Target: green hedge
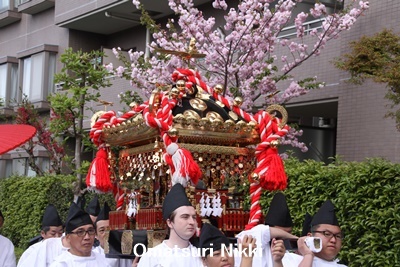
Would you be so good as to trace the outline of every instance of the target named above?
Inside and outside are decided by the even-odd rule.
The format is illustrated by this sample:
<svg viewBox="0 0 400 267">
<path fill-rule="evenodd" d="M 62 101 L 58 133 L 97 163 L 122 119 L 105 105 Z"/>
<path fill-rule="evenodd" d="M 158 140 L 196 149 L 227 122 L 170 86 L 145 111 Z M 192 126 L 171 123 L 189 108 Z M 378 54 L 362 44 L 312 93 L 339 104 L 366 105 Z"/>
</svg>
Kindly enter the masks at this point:
<svg viewBox="0 0 400 267">
<path fill-rule="evenodd" d="M 295 224 L 294 233 L 300 234 L 305 212 L 313 214 L 326 199 L 331 199 L 337 209 L 337 215 L 346 236 L 344 240 L 340 260 L 351 267 L 400 266 L 400 164 L 394 164 L 381 159 L 371 159 L 364 162 L 344 162 L 336 160 L 334 164 L 326 165 L 320 162 L 310 161 L 299 162 L 295 159 L 285 160 L 285 166 L 289 181 L 285 192 L 290 210 Z M 71 184 L 76 178 L 69 176 L 48 176 L 35 178 L 15 177 L 0 180 L 0 208 L 5 216 L 5 224 L 2 230 L 3 234 L 11 239 L 19 251 L 25 248 L 29 239 L 38 234 L 42 216 L 45 206 L 49 203 L 53 203 L 60 212 L 60 216 L 65 220 L 69 205 L 72 200 Z M 264 192 L 261 202 L 262 208 L 266 211 L 273 195 L 269 192 Z M 114 208 L 114 203 L 111 194 L 99 196 L 101 204 L 105 199 Z M 88 194 L 86 198 L 88 202 L 94 195 Z"/>
<path fill-rule="evenodd" d="M 63 222 L 65 222 L 68 212 L 70 204 L 73 200 L 72 187 L 72 183 L 76 181 L 76 177 L 59 175 L 53 176 L 48 176 L 40 177 L 24 177 L 16 176 L 4 179 L 0 179 L 0 208 L 5 218 L 4 226 L 0 230 L 3 235 L 11 239 L 18 252 L 27 248 L 28 242 L 31 238 L 39 234 L 40 232 L 42 217 L 45 209 L 48 204 L 55 205 Z M 115 207 L 114 199 L 111 194 L 99 195 L 100 204 L 107 200 L 111 207 Z M 87 204 L 94 195 L 88 192 L 85 197 Z"/>
<path fill-rule="evenodd" d="M 359 163 L 338 161 L 327 166 L 320 162 L 310 161 L 299 162 L 295 159 L 285 160 L 285 166 L 288 177 L 288 187 L 284 192 L 287 197 L 288 204 L 295 225 L 294 234 L 300 235 L 305 212 L 314 214 L 323 202 L 327 199 L 331 199 L 337 209 L 337 215 L 342 228 L 345 234 L 342 250 L 339 256 L 342 262 L 350 267 L 400 266 L 400 164 L 394 164 L 381 159 L 371 159 Z M 274 193 L 264 192 L 261 204 L 265 212 Z"/>
</svg>

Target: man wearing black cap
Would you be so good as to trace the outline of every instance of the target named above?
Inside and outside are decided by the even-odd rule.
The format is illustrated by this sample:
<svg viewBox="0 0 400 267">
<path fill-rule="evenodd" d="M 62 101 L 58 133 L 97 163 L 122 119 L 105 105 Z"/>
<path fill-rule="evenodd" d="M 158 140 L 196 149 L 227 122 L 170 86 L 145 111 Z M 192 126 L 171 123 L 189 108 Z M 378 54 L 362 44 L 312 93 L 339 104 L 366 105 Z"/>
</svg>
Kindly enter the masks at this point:
<svg viewBox="0 0 400 267">
<path fill-rule="evenodd" d="M 0 236 L 0 266 L 5 267 L 15 267 L 16 265 L 16 259 L 14 251 L 14 247 L 11 241 L 7 238 L 1 235 Z M 4 220 L 4 218 L 0 210 L 0 227 L 2 227 Z"/>
<path fill-rule="evenodd" d="M 246 235 L 253 236 L 256 240 L 257 248 L 262 251 L 253 257 L 253 266 L 267 267 L 274 266 L 282 266 L 282 259 L 286 251 L 283 239 L 297 239 L 297 237 L 291 234 L 290 231 L 292 227 L 292 219 L 291 219 L 285 197 L 282 193 L 277 192 L 271 202 L 265 221 L 265 224 L 260 224 L 252 228 L 253 229 L 243 231 L 236 236 L 240 239 Z"/>
<path fill-rule="evenodd" d="M 103 207 L 100 211 L 95 222 L 96 236 L 99 241 L 99 246 L 93 249 L 93 251 L 103 255 L 105 255 L 104 250 L 106 231 L 109 231 L 109 216 L 110 208 L 107 202 L 105 202 Z M 128 267 L 132 266 L 132 260 L 128 259 L 127 259 L 106 258 L 107 263 L 111 267 Z"/>
<path fill-rule="evenodd" d="M 209 267 L 221 267 L 219 266 L 231 267 L 235 266 L 234 250 L 232 252 L 233 246 L 230 246 L 230 243 L 227 237 L 217 228 L 209 223 L 205 223 L 202 228 L 199 239 L 199 247 L 201 250 L 201 254 L 204 266 Z M 254 254 L 248 252 L 256 247 L 255 239 L 250 236 L 245 236 L 241 244 L 242 250 L 246 252 L 241 257 L 240 267 L 251 267 L 253 259 Z"/>
<path fill-rule="evenodd" d="M 314 252 L 306 245 L 305 240 L 307 236 L 301 237 L 298 241 L 298 247 L 302 257 L 291 253 L 285 256 L 283 260 L 285 266 L 319 267 L 330 266 L 336 266 L 345 267 L 345 265 L 337 263 L 337 256 L 341 249 L 343 237 L 344 237 L 339 225 L 332 202 L 327 199 L 322 205 L 315 215 L 312 218 L 310 227 L 311 232 L 309 232 L 307 237 L 319 237 L 322 241 L 322 249 L 318 252 Z"/>
<path fill-rule="evenodd" d="M 89 203 L 86 209 L 86 211 L 90 216 L 91 219 L 93 223 L 95 222 L 97 217 L 100 212 L 101 207 L 97 196 L 95 196 Z"/>
<path fill-rule="evenodd" d="M 166 220 L 170 232 L 168 240 L 165 240 L 160 244 L 144 253 L 141 258 L 138 265 L 140 267 L 152 267 L 156 266 L 171 267 L 197 267 L 204 266 L 196 248 L 188 241 L 196 232 L 197 225 L 195 208 L 191 204 L 187 197 L 184 187 L 180 184 L 175 184 L 168 193 L 164 200 L 162 209 L 163 213 L 163 219 Z"/>
<path fill-rule="evenodd" d="M 46 207 L 43 217 L 42 222 L 42 226 L 41 235 L 31 239 L 28 244 L 29 244 L 29 248 L 22 254 L 18 262 L 18 267 L 27 266 L 31 266 L 33 261 L 37 256 L 37 249 L 42 245 L 40 241 L 45 240 L 51 238 L 60 238 L 63 234 L 63 224 L 56 209 L 54 205 L 50 204 Z"/>
<path fill-rule="evenodd" d="M 107 266 L 104 255 L 102 255 L 92 251 L 95 235 L 95 228 L 89 214 L 82 210 L 75 202 L 71 205 L 66 223 L 66 238 L 70 245 L 69 249 L 58 256 L 50 265 L 51 267 L 72 266 L 84 266 L 88 267 L 103 266 Z"/>
<path fill-rule="evenodd" d="M 265 225 L 267 225 L 281 229 L 289 233 L 292 233 L 293 224 L 289 209 L 287 204 L 285 195 L 281 192 L 277 192 L 274 196 L 271 202 L 267 213 L 265 219 Z"/>
<path fill-rule="evenodd" d="M 54 205 L 50 204 L 46 208 L 42 221 L 42 226 L 41 235 L 43 239 L 51 238 L 56 237 L 61 237 L 63 233 L 63 224 L 56 209 Z"/>
<path fill-rule="evenodd" d="M 280 229 L 290 234 L 292 233 L 293 223 L 287 203 L 285 195 L 281 192 L 277 192 L 273 197 L 269 206 L 268 211 L 265 217 L 265 224 L 276 229 Z M 289 239 L 284 239 L 283 241 L 286 251 L 293 249 Z M 271 253 L 269 253 L 268 266 L 272 265 L 274 261 Z M 274 241 L 279 245 L 282 241 Z M 297 238 L 293 241 L 297 243 Z"/>
<path fill-rule="evenodd" d="M 43 217 L 42 222 L 42 226 L 40 235 L 35 237 L 30 240 L 28 244 L 30 246 L 44 239 L 52 238 L 57 237 L 61 237 L 63 233 L 63 224 L 57 210 L 55 206 L 51 204 L 49 204 L 46 208 Z"/>
</svg>

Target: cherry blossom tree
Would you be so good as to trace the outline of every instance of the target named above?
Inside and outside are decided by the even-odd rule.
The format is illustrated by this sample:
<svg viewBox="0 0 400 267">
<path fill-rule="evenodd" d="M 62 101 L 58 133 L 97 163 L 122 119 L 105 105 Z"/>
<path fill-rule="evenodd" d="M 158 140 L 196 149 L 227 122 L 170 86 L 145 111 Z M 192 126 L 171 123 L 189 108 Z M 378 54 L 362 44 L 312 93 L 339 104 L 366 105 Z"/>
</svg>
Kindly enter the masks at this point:
<svg viewBox="0 0 400 267">
<path fill-rule="evenodd" d="M 221 12 L 225 21 L 224 25 L 217 25 L 215 17 L 206 17 L 204 13 L 194 6 L 193 0 L 169 0 L 169 6 L 177 16 L 177 21 L 171 17 L 164 27 L 156 23 L 145 10 L 145 2 L 134 0 L 133 4 L 142 11 L 141 22 L 152 31 L 153 40 L 149 46 L 152 56 L 147 58 L 144 51 L 129 51 L 129 59 L 124 59 L 119 48 L 114 48 L 114 54 L 121 60 L 125 62 L 125 66 L 105 66 L 110 72 L 130 80 L 134 90 L 142 90 L 147 97 L 155 89 L 157 84 L 172 84 L 171 73 L 177 68 L 192 68 L 200 72 L 204 81 L 211 86 L 222 84 L 224 97 L 242 97 L 243 101 L 241 108 L 251 112 L 255 101 L 260 97 L 265 97 L 264 105 L 274 104 L 283 104 L 295 97 L 302 95 L 315 88 L 322 88 L 324 84 L 315 77 L 310 77 L 298 80 L 291 76 L 291 72 L 312 56 L 318 56 L 329 41 L 338 38 L 341 32 L 349 30 L 356 21 L 369 7 L 369 1 L 346 1 L 348 5 L 343 7 L 343 1 L 335 1 L 334 12 L 329 14 L 325 5 L 318 0 L 308 13 L 295 11 L 302 0 L 240 0 L 237 6 L 230 6 L 225 0 L 214 0 L 211 6 Z M 289 39 L 279 37 L 286 26 L 295 24 L 296 38 Z M 307 32 L 304 24 L 307 19 L 321 20 L 321 27 Z M 306 146 L 296 141 L 286 141 L 306 152 Z M 279 57 L 275 54 L 278 46 L 288 52 Z M 288 134 L 294 138 L 302 133 L 292 129 Z M 205 55 L 199 60 L 196 55 Z M 188 48 L 189 41 L 192 40 L 192 46 Z M 172 53 L 181 51 L 187 53 Z"/>
<path fill-rule="evenodd" d="M 323 84 L 314 77 L 297 81 L 293 80 L 287 88 L 280 87 L 278 83 L 288 79 L 291 72 L 312 56 L 318 56 L 329 41 L 338 37 L 341 32 L 350 29 L 357 19 L 361 15 L 368 9 L 368 1 L 348 1 L 348 6 L 336 13 L 328 14 L 326 6 L 319 1 L 310 9 L 309 13 L 301 12 L 294 17 L 297 7 L 302 0 L 283 0 L 279 1 L 265 0 L 241 0 L 237 6 L 231 7 L 223 0 L 215 0 L 212 4 L 215 9 L 219 9 L 223 14 L 225 21 L 225 25 L 217 25 L 214 17 L 206 17 L 200 10 L 194 7 L 193 0 L 169 0 L 169 7 L 178 15 L 178 20 L 170 19 L 164 28 L 156 24 L 145 11 L 145 7 L 139 1 L 134 0 L 133 4 L 143 11 L 142 23 L 152 30 L 154 41 L 149 45 L 153 56 L 149 58 L 144 58 L 145 54 L 141 51 L 129 52 L 130 59 L 125 67 L 120 66 L 113 71 L 120 76 L 124 76 L 130 79 L 135 89 L 143 90 L 147 95 L 156 87 L 155 83 L 171 82 L 171 72 L 177 68 L 187 66 L 199 70 L 202 74 L 204 80 L 212 86 L 222 83 L 225 93 L 235 96 L 242 96 L 244 101 L 242 108 L 250 110 L 254 101 L 261 95 L 274 95 L 266 99 L 266 104 L 275 103 L 284 103 L 297 96 L 305 93 L 310 89 L 319 87 Z M 206 55 L 204 59 L 187 58 L 177 55 L 167 55 L 159 53 L 160 49 L 165 50 L 195 52 Z M 322 27 L 311 31 L 306 34 L 304 23 L 309 16 L 315 19 L 321 19 Z M 297 38 L 289 39 L 280 37 L 282 30 L 294 22 Z M 287 54 L 279 58 L 274 54 L 278 45 L 286 48 Z M 187 51 L 188 42 L 193 38 L 196 42 L 193 51 Z M 114 49 L 115 55 L 120 56 L 118 49 Z M 315 44 L 309 46 L 310 41 Z M 111 70 L 113 66 L 107 66 Z M 334 1 L 339 3 L 344 1 Z"/>
</svg>

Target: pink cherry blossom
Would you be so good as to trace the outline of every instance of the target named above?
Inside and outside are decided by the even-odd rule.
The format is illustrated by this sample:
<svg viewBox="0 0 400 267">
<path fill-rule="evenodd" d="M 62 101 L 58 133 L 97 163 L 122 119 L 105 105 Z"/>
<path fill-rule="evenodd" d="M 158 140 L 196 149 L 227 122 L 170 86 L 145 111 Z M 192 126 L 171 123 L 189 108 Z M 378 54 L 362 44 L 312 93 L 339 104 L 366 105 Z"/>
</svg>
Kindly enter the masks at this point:
<svg viewBox="0 0 400 267">
<path fill-rule="evenodd" d="M 283 104 L 297 96 L 307 93 L 312 88 L 318 88 L 322 83 L 313 77 L 306 85 L 294 77 L 290 83 L 281 83 L 289 78 L 292 71 L 312 56 L 317 56 L 322 53 L 328 41 L 338 38 L 341 32 L 349 30 L 357 20 L 369 7 L 369 1 L 350 0 L 346 2 L 346 8 L 339 13 L 329 14 L 324 4 L 316 3 L 308 12 L 304 9 L 298 10 L 301 0 L 241 0 L 236 6 L 225 0 L 214 0 L 212 4 L 216 11 L 225 22 L 217 25 L 216 18 L 204 13 L 194 6 L 193 0 L 168 0 L 169 6 L 177 16 L 176 21 L 171 20 L 165 25 L 160 25 L 159 29 L 153 33 L 153 41 L 150 45 L 151 57 L 146 59 L 143 51 L 129 51 L 129 58 L 124 70 L 114 65 L 116 75 L 121 75 L 130 80 L 134 90 L 141 90 L 147 97 L 155 87 L 156 83 L 171 83 L 171 73 L 177 68 L 193 68 L 199 71 L 204 81 L 210 86 L 222 83 L 226 96 L 233 97 L 231 90 L 235 88 L 244 100 L 242 107 L 248 111 L 254 108 L 254 101 L 272 93 L 281 92 L 273 97 L 265 99 L 259 109 L 273 103 Z M 167 55 L 157 52 L 153 47 L 169 50 L 186 51 L 191 38 L 195 38 L 197 52 L 205 54 L 205 58 L 185 60 L 176 55 Z M 306 32 L 304 24 L 311 17 L 322 19 L 320 28 Z M 292 38 L 281 38 L 289 24 L 294 22 L 295 32 Z M 135 0 L 131 2 L 138 8 L 143 4 L 145 7 L 146 1 Z M 112 50 L 116 56 L 120 57 L 120 47 Z M 275 56 L 275 50 L 280 46 L 280 57 Z M 296 146 L 306 149 L 304 145 L 294 142 Z"/>
</svg>

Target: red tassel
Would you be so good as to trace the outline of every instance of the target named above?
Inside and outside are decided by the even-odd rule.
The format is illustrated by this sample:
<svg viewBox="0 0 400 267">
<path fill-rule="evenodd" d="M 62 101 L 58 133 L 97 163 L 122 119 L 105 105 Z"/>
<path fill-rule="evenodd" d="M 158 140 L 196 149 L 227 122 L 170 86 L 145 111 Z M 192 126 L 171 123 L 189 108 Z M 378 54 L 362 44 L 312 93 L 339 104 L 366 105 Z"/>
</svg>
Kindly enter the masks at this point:
<svg viewBox="0 0 400 267">
<path fill-rule="evenodd" d="M 265 163 L 268 167 L 268 169 L 262 180 L 260 178 L 260 183 L 263 188 L 271 191 L 278 190 L 282 190 L 286 189 L 287 185 L 287 177 L 284 169 L 284 165 L 282 160 L 278 153 L 277 148 L 269 148 L 266 156 Z"/>
<path fill-rule="evenodd" d="M 187 169 L 182 170 L 187 172 L 190 179 L 194 185 L 198 185 L 197 184 L 202 175 L 201 169 L 200 168 L 197 163 L 198 162 L 195 162 L 191 154 L 191 152 L 185 149 L 181 149 L 184 157 L 186 158 L 187 162 Z"/>
<path fill-rule="evenodd" d="M 98 151 L 95 158 L 90 165 L 88 173 L 86 179 L 86 184 L 89 190 L 93 190 L 103 192 L 107 192 L 111 190 L 112 186 L 110 176 L 109 164 L 106 150 L 101 148 Z"/>
</svg>

